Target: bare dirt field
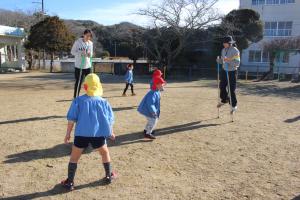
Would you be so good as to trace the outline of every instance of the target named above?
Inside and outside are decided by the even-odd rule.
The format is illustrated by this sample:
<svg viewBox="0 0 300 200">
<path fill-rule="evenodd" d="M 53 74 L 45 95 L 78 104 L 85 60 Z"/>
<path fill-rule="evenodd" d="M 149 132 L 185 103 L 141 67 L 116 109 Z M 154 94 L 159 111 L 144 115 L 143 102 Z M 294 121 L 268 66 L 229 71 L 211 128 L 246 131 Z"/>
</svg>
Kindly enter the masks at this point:
<svg viewBox="0 0 300 200">
<path fill-rule="evenodd" d="M 58 184 L 66 176 L 71 144 L 66 146 L 63 141 L 66 130 L 66 121 L 65 116 L 70 104 L 73 91 L 73 74 L 22 73 L 24 74 L 0 74 L 0 199 L 8 200 L 15 199 L 53 199 L 57 200 L 68 199 L 124 199 L 133 200 L 154 199 L 171 200 L 210 199 L 215 200 L 228 199 L 239 200 L 248 199 L 271 200 L 282 199 L 286 200 L 300 199 L 300 110 L 300 85 L 287 82 L 262 82 L 258 83 L 239 81 L 238 88 L 239 109 L 235 117 L 235 122 L 230 124 L 229 105 L 221 109 L 221 119 L 216 119 L 217 113 L 216 105 L 217 99 L 216 81 L 204 80 L 189 82 L 175 82 L 170 81 L 162 95 L 162 113 L 157 129 L 157 140 L 150 142 L 144 140 L 142 133 L 146 120 L 135 110 L 149 87 L 145 80 L 137 80 L 136 88 L 137 96 L 120 97 L 124 86 L 122 82 L 123 77 L 116 77 L 107 75 L 103 77 L 104 95 L 113 107 L 116 118 L 115 132 L 118 136 L 116 143 L 110 145 L 113 168 L 118 172 L 119 178 L 112 185 L 104 185 L 100 180 L 105 175 L 98 152 L 88 151 L 81 157 L 75 180 L 76 190 L 67 194 Z"/>
</svg>

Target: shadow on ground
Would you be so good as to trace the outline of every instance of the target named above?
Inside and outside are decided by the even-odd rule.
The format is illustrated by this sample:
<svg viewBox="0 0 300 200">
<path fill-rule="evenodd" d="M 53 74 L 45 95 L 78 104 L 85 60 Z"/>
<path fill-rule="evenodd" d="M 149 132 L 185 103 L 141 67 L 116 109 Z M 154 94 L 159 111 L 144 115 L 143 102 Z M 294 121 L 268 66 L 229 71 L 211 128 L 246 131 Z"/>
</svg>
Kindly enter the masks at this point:
<svg viewBox="0 0 300 200">
<path fill-rule="evenodd" d="M 21 119 L 14 120 L 4 121 L 0 121 L 0 125 L 8 124 L 12 124 L 24 122 L 40 121 L 46 120 L 55 119 L 67 118 L 64 116 L 48 116 L 46 117 L 36 117 Z"/>
<path fill-rule="evenodd" d="M 300 120 L 300 115 L 298 116 L 296 116 L 296 117 L 285 120 L 284 122 L 288 123 L 292 123 L 296 122 Z"/>
<path fill-rule="evenodd" d="M 5 197 L 1 199 L 3 200 L 28 200 L 46 197 L 52 197 L 57 195 L 61 195 L 68 192 L 59 184 L 57 184 L 51 189 L 47 191 L 41 192 L 36 192 L 28 194 L 21 195 L 9 197 Z M 107 183 L 103 180 L 96 180 L 98 181 L 94 181 L 94 182 L 81 185 L 75 187 L 75 191 L 77 190 L 81 190 L 87 188 L 103 186 L 107 185 Z"/>
<path fill-rule="evenodd" d="M 34 150 L 27 151 L 6 156 L 7 160 L 3 162 L 7 164 L 11 163 L 28 162 L 36 160 L 45 159 L 53 159 L 62 157 L 69 156 L 71 151 L 71 145 L 60 144 L 51 148 Z M 208 127 L 217 126 L 221 124 L 201 124 L 201 120 L 196 122 L 193 122 L 185 124 L 158 129 L 156 132 L 156 136 L 161 137 L 165 135 L 178 133 L 198 129 Z M 145 142 L 142 132 L 134 132 L 136 133 L 131 133 L 124 135 L 117 136 L 116 141 L 111 144 L 113 146 L 129 145 L 129 144 Z M 93 149 L 89 148 L 84 153 L 91 153 Z"/>
<path fill-rule="evenodd" d="M 297 196 L 290 200 L 300 200 L 300 195 Z"/>
<path fill-rule="evenodd" d="M 295 85 L 291 83 L 289 87 L 284 87 L 282 88 L 277 85 L 273 83 L 267 83 L 263 85 L 252 83 L 251 84 L 239 83 L 239 89 L 240 93 L 246 95 L 250 95 L 267 96 L 279 96 L 287 98 L 299 98 L 300 96 L 300 85 Z"/>
<path fill-rule="evenodd" d="M 208 127 L 217 126 L 221 124 L 201 124 L 201 121 L 195 121 L 197 122 L 193 122 L 175 126 L 172 126 L 164 128 L 158 129 L 155 131 L 155 135 L 158 137 L 159 137 L 170 134 L 179 133 L 192 130 L 204 128 Z M 136 132 L 124 135 L 117 136 L 116 141 L 110 144 L 113 146 L 118 146 L 131 144 L 136 143 L 149 142 L 149 140 L 145 140 L 143 135 L 143 131 L 139 131 L 141 132 Z"/>
<path fill-rule="evenodd" d="M 7 160 L 4 161 L 4 163 L 9 164 L 11 163 L 28 162 L 43 159 L 52 159 L 64 157 L 70 155 L 72 146 L 70 142 L 70 144 L 60 144 L 50 148 L 46 149 L 42 149 L 27 151 L 6 156 Z M 84 151 L 84 155 L 92 152 L 94 150 L 90 147 Z"/>
</svg>

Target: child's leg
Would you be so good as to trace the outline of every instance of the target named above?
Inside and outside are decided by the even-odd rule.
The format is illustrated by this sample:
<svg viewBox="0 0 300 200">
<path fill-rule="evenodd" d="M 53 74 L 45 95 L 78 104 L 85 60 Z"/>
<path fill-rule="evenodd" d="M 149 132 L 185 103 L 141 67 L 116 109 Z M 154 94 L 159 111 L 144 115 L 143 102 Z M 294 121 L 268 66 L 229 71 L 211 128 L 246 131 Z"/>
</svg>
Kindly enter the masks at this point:
<svg viewBox="0 0 300 200">
<path fill-rule="evenodd" d="M 146 134 L 151 134 L 152 132 L 155 128 L 158 122 L 158 118 L 153 118 L 147 117 L 147 121 L 148 121 L 145 128 L 146 132 Z"/>
<path fill-rule="evenodd" d="M 132 82 L 130 85 L 131 87 L 131 91 L 133 95 L 134 93 L 134 86 Z"/>
<path fill-rule="evenodd" d="M 224 70 L 222 70 L 221 73 L 220 88 L 220 94 L 221 102 L 223 103 L 227 103 L 228 100 L 227 85 L 228 82 L 227 81 L 226 71 Z"/>
<path fill-rule="evenodd" d="M 84 149 L 79 148 L 73 145 L 72 150 L 72 151 L 69 164 L 68 167 L 68 181 L 73 182 L 74 180 L 75 175 L 77 168 L 77 164 L 81 156 Z"/>
<path fill-rule="evenodd" d="M 232 71 L 230 72 L 229 72 L 230 88 L 231 93 L 232 107 L 236 107 L 237 105 L 236 91 L 236 71 Z"/>
<path fill-rule="evenodd" d="M 126 94 L 127 90 L 129 86 L 129 83 L 126 83 L 126 84 L 123 94 Z"/>
<path fill-rule="evenodd" d="M 111 165 L 110 163 L 111 161 L 109 151 L 107 146 L 106 144 L 104 145 L 103 146 L 98 149 L 100 150 L 98 150 L 102 158 L 102 161 L 104 166 L 106 177 L 110 177 L 112 173 Z"/>
</svg>

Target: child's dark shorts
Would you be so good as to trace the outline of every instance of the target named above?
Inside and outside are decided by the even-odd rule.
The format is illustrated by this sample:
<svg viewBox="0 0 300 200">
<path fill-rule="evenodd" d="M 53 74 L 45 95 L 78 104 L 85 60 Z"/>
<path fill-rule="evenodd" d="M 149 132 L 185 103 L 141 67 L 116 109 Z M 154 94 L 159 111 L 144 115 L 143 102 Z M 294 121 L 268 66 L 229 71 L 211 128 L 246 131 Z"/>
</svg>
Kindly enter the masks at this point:
<svg viewBox="0 0 300 200">
<path fill-rule="evenodd" d="M 105 145 L 106 143 L 106 139 L 103 137 L 89 137 L 75 136 L 74 143 L 74 145 L 78 148 L 87 148 L 90 143 L 91 145 L 94 149 L 97 149 Z"/>
</svg>

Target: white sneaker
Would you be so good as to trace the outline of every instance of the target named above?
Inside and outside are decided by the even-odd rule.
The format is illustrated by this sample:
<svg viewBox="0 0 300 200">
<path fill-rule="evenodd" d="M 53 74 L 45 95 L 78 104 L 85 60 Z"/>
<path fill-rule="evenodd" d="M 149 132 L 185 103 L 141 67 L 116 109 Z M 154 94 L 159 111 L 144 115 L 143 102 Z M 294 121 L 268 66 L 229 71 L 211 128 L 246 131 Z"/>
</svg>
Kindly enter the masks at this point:
<svg viewBox="0 0 300 200">
<path fill-rule="evenodd" d="M 219 108 L 223 106 L 224 105 L 226 104 L 221 102 L 220 102 L 217 104 L 217 108 Z"/>
<path fill-rule="evenodd" d="M 233 107 L 231 109 L 231 114 L 234 114 L 237 110 L 237 106 Z"/>
</svg>

